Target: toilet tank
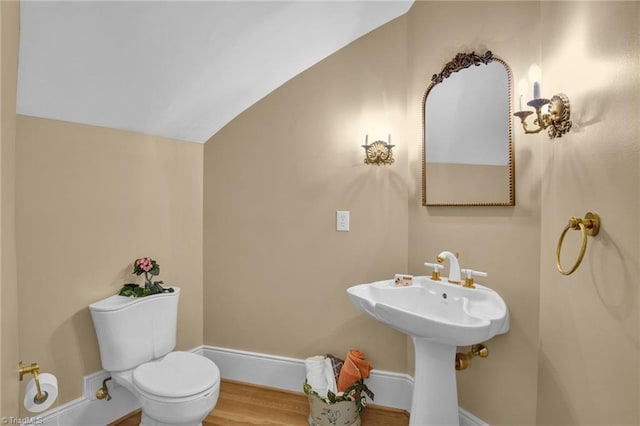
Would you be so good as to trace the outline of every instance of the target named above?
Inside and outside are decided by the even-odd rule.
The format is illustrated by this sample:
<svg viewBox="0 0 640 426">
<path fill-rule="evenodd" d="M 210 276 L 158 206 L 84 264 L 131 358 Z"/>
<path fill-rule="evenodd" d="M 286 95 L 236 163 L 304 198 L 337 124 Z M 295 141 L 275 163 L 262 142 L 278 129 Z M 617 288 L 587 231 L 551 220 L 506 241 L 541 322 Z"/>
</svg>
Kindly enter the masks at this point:
<svg viewBox="0 0 640 426">
<path fill-rule="evenodd" d="M 138 298 L 115 295 L 89 305 L 98 341 L 102 365 L 105 370 L 114 372 L 132 369 L 141 364 L 161 357 L 175 349 L 176 339 L 177 313 L 180 288 L 174 287 L 174 293 L 165 293 Z"/>
</svg>

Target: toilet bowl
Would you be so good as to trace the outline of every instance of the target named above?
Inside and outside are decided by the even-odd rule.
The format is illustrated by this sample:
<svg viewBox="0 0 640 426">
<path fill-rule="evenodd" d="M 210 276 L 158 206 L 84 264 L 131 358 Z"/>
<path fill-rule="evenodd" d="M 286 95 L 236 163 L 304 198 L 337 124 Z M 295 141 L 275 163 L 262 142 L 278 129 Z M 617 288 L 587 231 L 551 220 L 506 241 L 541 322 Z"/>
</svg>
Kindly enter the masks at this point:
<svg viewBox="0 0 640 426">
<path fill-rule="evenodd" d="M 111 373 L 113 380 L 126 388 L 139 400 L 142 410 L 141 426 L 199 426 L 204 418 L 213 410 L 218 400 L 220 387 L 220 372 L 216 364 L 203 356 L 188 352 L 174 351 L 176 339 L 177 310 L 180 288 L 174 288 L 174 292 L 138 298 L 133 298 L 115 295 L 94 303 L 89 306 L 99 344 L 100 354 L 103 368 Z"/>
<path fill-rule="evenodd" d="M 112 374 L 113 380 L 128 389 L 140 402 L 143 414 L 141 426 L 158 426 L 173 425 L 196 426 L 201 425 L 202 420 L 212 411 L 219 397 L 220 383 L 220 373 L 218 367 L 211 361 L 205 357 L 188 352 L 175 351 L 168 354 L 163 358 L 143 364 L 132 370 Z"/>
</svg>

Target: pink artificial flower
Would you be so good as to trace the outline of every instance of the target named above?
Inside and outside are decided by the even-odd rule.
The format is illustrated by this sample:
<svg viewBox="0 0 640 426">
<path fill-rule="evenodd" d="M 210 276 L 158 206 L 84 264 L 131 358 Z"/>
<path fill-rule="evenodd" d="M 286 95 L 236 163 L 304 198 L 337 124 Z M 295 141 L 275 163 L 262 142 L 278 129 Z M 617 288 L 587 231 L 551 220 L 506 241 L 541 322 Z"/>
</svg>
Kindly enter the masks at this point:
<svg viewBox="0 0 640 426">
<path fill-rule="evenodd" d="M 138 259 L 137 263 L 140 268 L 141 269 L 146 272 L 150 271 L 152 268 L 152 262 L 150 258 L 140 258 L 142 259 Z"/>
</svg>

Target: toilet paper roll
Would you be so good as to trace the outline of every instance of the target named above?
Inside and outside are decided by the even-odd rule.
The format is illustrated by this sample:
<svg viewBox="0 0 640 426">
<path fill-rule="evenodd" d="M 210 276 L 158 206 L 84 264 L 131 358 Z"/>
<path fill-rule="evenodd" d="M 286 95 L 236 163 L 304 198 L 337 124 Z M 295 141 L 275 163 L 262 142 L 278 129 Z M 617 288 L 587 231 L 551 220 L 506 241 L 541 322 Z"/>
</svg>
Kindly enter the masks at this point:
<svg viewBox="0 0 640 426">
<path fill-rule="evenodd" d="M 42 402 L 37 402 L 37 389 L 35 381 L 32 377 L 26 387 L 24 401 L 24 406 L 29 412 L 39 413 L 49 408 L 55 401 L 58 395 L 58 386 L 57 379 L 53 374 L 47 373 L 39 374 L 39 380 L 41 391 L 46 397 Z"/>
</svg>

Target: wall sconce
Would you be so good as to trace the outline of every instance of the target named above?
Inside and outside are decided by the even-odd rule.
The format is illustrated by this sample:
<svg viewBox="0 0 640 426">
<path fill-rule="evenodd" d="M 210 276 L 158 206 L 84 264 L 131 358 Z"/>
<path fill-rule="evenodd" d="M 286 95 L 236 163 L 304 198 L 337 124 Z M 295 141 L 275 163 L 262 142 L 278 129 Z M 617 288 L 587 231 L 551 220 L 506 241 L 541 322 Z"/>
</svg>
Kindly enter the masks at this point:
<svg viewBox="0 0 640 426">
<path fill-rule="evenodd" d="M 392 149 L 395 146 L 390 144 L 390 134 L 388 137 L 388 144 L 381 140 L 376 141 L 371 144 L 368 144 L 368 135 L 365 136 L 365 144 L 361 146 L 365 149 L 365 155 L 364 164 L 374 164 L 378 165 L 383 164 L 388 165 L 393 163 L 394 161 Z"/>
<path fill-rule="evenodd" d="M 525 134 L 535 134 L 547 128 L 549 138 L 553 139 L 557 137 L 561 137 L 571 129 L 572 123 L 570 120 L 570 103 L 567 95 L 560 93 L 553 96 L 550 100 L 545 98 L 540 98 L 539 90 L 539 84 L 534 82 L 534 99 L 530 100 L 527 104 L 535 109 L 536 117 L 533 122 L 538 128 L 530 130 L 526 120 L 528 116 L 535 112 L 522 110 L 514 113 L 514 116 L 519 117 Z M 543 113 L 542 108 L 548 104 L 549 106 L 548 113 Z M 522 109 L 522 105 L 520 101 L 520 109 Z"/>
</svg>

